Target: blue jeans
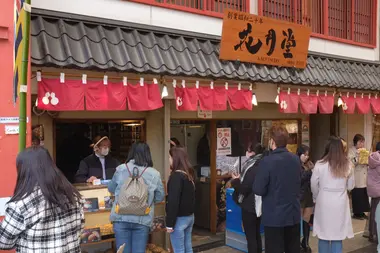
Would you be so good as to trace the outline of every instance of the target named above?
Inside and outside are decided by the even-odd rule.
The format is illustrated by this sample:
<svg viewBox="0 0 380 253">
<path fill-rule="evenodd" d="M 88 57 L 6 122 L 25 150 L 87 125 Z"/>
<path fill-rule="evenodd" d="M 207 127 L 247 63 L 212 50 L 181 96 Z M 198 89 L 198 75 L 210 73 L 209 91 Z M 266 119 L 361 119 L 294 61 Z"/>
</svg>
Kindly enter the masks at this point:
<svg viewBox="0 0 380 253">
<path fill-rule="evenodd" d="M 177 218 L 176 223 L 174 229 L 174 231 L 170 234 L 170 238 L 172 246 L 174 253 L 193 253 L 192 244 L 192 230 L 194 222 L 194 215 L 190 215 L 192 216 L 178 217 Z"/>
<path fill-rule="evenodd" d="M 375 217 L 376 225 L 379 236 L 380 234 L 380 206 L 379 208 L 380 204 L 380 203 L 379 203 L 376 208 Z M 380 253 L 380 242 L 379 240 L 377 248 L 377 252 Z"/>
<path fill-rule="evenodd" d="M 117 249 L 125 243 L 125 248 L 123 253 L 145 253 L 146 248 L 150 230 L 148 226 L 141 225 L 136 223 L 122 222 L 114 222 L 113 227 L 115 235 Z"/>
<path fill-rule="evenodd" d="M 343 249 L 342 242 L 343 241 L 331 241 L 323 240 L 319 239 L 318 246 L 318 252 L 321 253 L 342 253 L 342 247 Z"/>
</svg>

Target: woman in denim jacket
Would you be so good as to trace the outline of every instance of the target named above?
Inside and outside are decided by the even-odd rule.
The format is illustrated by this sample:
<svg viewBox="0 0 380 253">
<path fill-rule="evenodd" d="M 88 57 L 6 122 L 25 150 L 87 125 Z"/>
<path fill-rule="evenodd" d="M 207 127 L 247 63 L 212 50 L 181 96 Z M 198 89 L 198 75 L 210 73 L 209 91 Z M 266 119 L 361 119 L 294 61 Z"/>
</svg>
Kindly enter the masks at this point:
<svg viewBox="0 0 380 253">
<path fill-rule="evenodd" d="M 145 253 L 148 238 L 154 215 L 154 204 L 164 201 L 165 193 L 160 174 L 155 168 L 154 170 L 149 146 L 145 143 L 137 143 L 134 149 L 134 159 L 130 160 L 127 164 L 123 164 L 117 167 L 116 171 L 108 187 L 109 192 L 115 194 L 115 202 L 112 209 L 110 219 L 113 224 L 117 248 L 125 244 L 124 253 Z M 140 175 L 145 168 L 147 168 L 142 175 L 143 180 L 148 187 L 148 202 L 151 207 L 149 214 L 144 216 L 128 215 L 123 215 L 115 213 L 115 208 L 122 185 L 130 176 L 127 168 L 138 168 Z"/>
</svg>

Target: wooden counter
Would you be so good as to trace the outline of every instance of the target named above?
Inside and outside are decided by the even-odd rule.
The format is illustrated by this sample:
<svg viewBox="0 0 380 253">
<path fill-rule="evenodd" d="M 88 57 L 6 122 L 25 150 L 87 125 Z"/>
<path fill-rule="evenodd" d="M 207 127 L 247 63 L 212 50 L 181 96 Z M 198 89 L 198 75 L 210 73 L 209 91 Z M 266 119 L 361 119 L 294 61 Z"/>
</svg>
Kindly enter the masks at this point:
<svg viewBox="0 0 380 253">
<path fill-rule="evenodd" d="M 107 188 L 107 185 L 94 185 L 91 183 L 80 183 L 76 184 L 73 184 L 74 187 L 79 191 L 91 190 L 102 189 Z"/>
</svg>

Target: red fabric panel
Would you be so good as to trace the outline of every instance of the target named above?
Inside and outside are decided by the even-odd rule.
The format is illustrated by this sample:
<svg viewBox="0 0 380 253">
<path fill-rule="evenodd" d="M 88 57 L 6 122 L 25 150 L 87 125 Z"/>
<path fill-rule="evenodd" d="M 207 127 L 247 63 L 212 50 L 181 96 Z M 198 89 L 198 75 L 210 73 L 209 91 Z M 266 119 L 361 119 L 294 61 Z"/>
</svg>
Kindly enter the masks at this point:
<svg viewBox="0 0 380 253">
<path fill-rule="evenodd" d="M 227 96 L 229 105 L 232 111 L 235 110 L 252 110 L 252 91 L 248 90 L 238 90 L 238 88 L 229 88 L 227 91 Z"/>
<path fill-rule="evenodd" d="M 373 115 L 374 114 L 380 114 L 380 98 L 379 98 L 374 97 L 370 99 L 371 107 Z"/>
<path fill-rule="evenodd" d="M 301 113 L 306 114 L 315 114 L 317 113 L 318 105 L 318 97 L 314 94 L 306 95 L 308 94 L 300 94 L 299 98 L 301 110 Z"/>
<path fill-rule="evenodd" d="M 163 107 L 159 86 L 156 84 L 148 84 L 146 83 L 142 86 L 139 84 L 136 85 L 128 84 L 127 89 L 128 109 L 132 111 L 146 111 L 155 110 L 159 108 Z"/>
<path fill-rule="evenodd" d="M 319 95 L 318 98 L 318 105 L 319 113 L 322 114 L 332 114 L 334 109 L 334 105 L 335 97 L 332 95 Z"/>
<path fill-rule="evenodd" d="M 84 86 L 81 81 L 75 80 L 67 80 L 66 79 L 64 83 L 60 83 L 60 79 L 51 79 L 43 78 L 38 84 L 38 102 L 37 106 L 39 109 L 53 111 L 75 111 L 84 110 L 84 96 L 85 90 Z"/>
<path fill-rule="evenodd" d="M 176 87 L 175 90 L 176 105 L 176 109 L 179 111 L 197 111 L 198 107 L 198 95 L 197 90 L 195 87 L 191 88 L 186 87 L 184 88 L 180 87 Z"/>
<path fill-rule="evenodd" d="M 201 110 L 210 111 L 222 111 L 227 110 L 227 93 L 225 87 L 214 87 L 214 90 L 209 87 L 199 87 L 198 92 L 198 96 Z"/>
<path fill-rule="evenodd" d="M 85 84 L 86 90 L 85 97 L 86 95 L 86 110 L 93 111 L 109 111 L 126 110 L 126 94 L 127 88 L 122 82 L 114 83 L 110 82 L 106 85 L 104 85 L 103 81 L 87 81 L 87 84 Z"/>
<path fill-rule="evenodd" d="M 298 113 L 299 96 L 295 93 L 291 93 L 289 94 L 286 92 L 280 92 L 279 99 L 279 104 L 280 112 L 285 113 Z"/>
<path fill-rule="evenodd" d="M 370 112 L 370 109 L 371 105 L 369 97 L 364 96 L 363 98 L 361 97 L 357 97 L 356 100 L 356 104 L 358 112 L 358 113 L 362 114 L 366 114 Z"/>
<path fill-rule="evenodd" d="M 347 114 L 351 114 L 355 113 L 355 108 L 356 100 L 353 96 L 349 96 L 344 95 L 340 97 L 343 99 L 343 104 L 342 106 L 343 112 Z"/>
</svg>

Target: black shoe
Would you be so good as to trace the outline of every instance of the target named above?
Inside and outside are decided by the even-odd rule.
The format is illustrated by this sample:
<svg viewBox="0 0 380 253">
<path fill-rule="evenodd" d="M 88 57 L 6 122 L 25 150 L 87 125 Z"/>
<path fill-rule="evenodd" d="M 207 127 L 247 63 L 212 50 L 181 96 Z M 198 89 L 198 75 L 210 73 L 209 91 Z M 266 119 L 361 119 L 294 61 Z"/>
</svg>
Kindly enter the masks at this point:
<svg viewBox="0 0 380 253">
<path fill-rule="evenodd" d="M 355 214 L 351 217 L 354 219 L 360 220 L 364 220 L 364 217 L 360 215 L 355 215 Z"/>
<path fill-rule="evenodd" d="M 303 247 L 303 252 L 307 253 L 311 253 L 312 252 L 310 247 L 309 244 L 310 230 L 310 226 L 308 222 L 305 221 L 304 220 L 302 225 L 303 227 L 303 238 L 301 244 L 302 249 Z"/>
</svg>

